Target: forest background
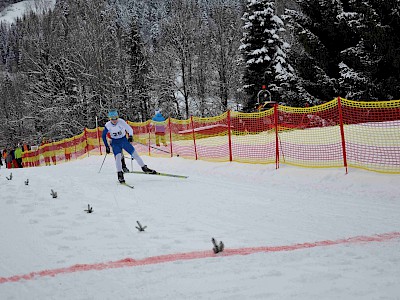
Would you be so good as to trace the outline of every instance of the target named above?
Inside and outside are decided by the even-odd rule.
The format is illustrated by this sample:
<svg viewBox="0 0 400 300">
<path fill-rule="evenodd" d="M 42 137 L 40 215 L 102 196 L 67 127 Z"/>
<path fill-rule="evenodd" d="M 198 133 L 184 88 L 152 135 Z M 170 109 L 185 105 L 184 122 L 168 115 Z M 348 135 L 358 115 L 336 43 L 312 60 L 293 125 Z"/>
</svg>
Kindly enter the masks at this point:
<svg viewBox="0 0 400 300">
<path fill-rule="evenodd" d="M 84 127 L 95 128 L 97 119 L 102 126 L 109 108 L 117 108 L 124 119 L 141 122 L 152 118 L 155 109 L 161 109 L 165 117 L 185 119 L 193 115 L 205 117 L 218 115 L 229 109 L 252 112 L 258 99 L 258 93 L 264 83 L 271 94 L 271 99 L 291 106 L 315 105 L 338 96 L 363 101 L 400 100 L 400 0 L 275 0 L 47 0 L 31 0 L 31 7 L 25 15 L 11 24 L 0 23 L 0 94 L 0 147 L 24 141 L 35 145 L 44 137 L 58 140 L 81 133 Z M 0 1 L 0 9 L 18 0 Z"/>
</svg>

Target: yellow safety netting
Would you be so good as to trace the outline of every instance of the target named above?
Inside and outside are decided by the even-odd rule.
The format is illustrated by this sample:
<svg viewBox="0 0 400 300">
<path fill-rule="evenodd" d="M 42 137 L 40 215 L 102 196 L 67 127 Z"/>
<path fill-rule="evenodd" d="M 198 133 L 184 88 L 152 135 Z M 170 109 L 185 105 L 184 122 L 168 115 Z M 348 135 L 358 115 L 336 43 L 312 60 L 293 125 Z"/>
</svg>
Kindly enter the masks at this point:
<svg viewBox="0 0 400 300">
<path fill-rule="evenodd" d="M 286 164 L 304 167 L 317 168 L 342 167 L 352 167 L 385 173 L 400 174 L 400 100 L 372 102 L 359 102 L 338 98 L 331 101 L 314 107 L 299 108 L 277 105 L 268 110 L 254 113 L 247 113 L 228 111 L 219 116 L 204 118 L 194 116 L 186 120 L 170 118 L 163 122 L 156 122 L 149 120 L 145 122 L 127 122 L 134 130 L 134 146 L 139 153 L 153 156 L 168 157 L 176 155 L 189 159 L 198 159 L 212 161 L 233 161 L 245 163 L 278 164 Z M 89 155 L 104 153 L 104 146 L 101 137 L 103 127 L 92 129 L 86 129 L 80 135 L 59 141 L 43 145 L 34 150 L 23 153 L 24 166 L 34 166 L 54 164 Z"/>
</svg>

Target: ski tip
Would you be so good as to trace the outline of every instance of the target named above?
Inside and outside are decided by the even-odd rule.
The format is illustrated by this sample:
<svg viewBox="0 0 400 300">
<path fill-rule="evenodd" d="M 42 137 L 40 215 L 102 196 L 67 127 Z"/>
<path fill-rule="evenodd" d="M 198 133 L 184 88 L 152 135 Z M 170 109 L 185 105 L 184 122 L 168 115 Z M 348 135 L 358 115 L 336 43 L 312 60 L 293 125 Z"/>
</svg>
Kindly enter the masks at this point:
<svg viewBox="0 0 400 300">
<path fill-rule="evenodd" d="M 127 182 L 118 182 L 119 185 L 122 185 L 128 187 L 132 189 L 134 189 L 134 186 L 126 183 Z"/>
</svg>

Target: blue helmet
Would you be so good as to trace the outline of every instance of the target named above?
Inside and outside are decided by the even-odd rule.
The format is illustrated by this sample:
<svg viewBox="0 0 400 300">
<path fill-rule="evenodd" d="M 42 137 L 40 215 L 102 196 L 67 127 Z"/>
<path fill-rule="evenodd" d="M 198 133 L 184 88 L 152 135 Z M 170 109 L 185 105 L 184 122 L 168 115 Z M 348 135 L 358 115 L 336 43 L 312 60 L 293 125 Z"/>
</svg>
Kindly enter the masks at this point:
<svg viewBox="0 0 400 300">
<path fill-rule="evenodd" d="M 108 118 L 113 119 L 119 118 L 118 117 L 118 111 L 116 110 L 110 110 L 108 113 Z"/>
</svg>

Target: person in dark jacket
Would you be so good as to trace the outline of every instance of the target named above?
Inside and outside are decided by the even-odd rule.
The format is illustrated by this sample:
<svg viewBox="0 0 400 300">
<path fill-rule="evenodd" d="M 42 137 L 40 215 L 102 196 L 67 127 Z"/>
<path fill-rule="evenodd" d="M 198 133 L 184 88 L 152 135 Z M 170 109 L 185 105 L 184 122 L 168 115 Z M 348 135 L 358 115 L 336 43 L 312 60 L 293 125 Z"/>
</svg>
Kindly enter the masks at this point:
<svg viewBox="0 0 400 300">
<path fill-rule="evenodd" d="M 13 158 L 12 153 L 14 152 L 11 150 L 9 151 L 7 151 L 7 155 L 5 160 L 6 166 L 9 170 L 10 169 L 12 168 Z"/>
<path fill-rule="evenodd" d="M 13 147 L 10 151 L 10 153 L 12 157 L 12 162 L 13 168 L 18 168 L 18 164 L 15 156 L 15 149 L 18 147 Z"/>
</svg>

